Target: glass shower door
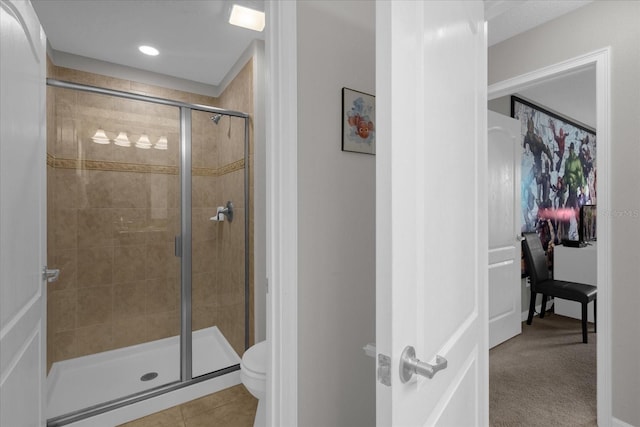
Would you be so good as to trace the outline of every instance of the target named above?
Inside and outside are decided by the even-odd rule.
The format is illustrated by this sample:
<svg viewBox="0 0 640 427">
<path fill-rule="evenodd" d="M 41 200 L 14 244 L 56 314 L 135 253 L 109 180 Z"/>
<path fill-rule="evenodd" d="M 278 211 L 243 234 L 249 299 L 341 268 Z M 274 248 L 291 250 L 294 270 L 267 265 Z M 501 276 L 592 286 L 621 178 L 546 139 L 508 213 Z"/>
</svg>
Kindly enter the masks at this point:
<svg viewBox="0 0 640 427">
<path fill-rule="evenodd" d="M 193 110 L 192 115 L 192 323 L 192 355 L 193 377 L 199 376 L 238 365 L 246 347 L 248 321 L 247 316 L 248 297 L 245 266 L 247 238 L 245 218 L 245 118 Z"/>
<path fill-rule="evenodd" d="M 174 238 L 180 231 L 179 139 L 180 131 L 180 115 L 177 107 L 58 87 L 49 87 L 48 152 L 48 265 L 61 271 L 59 280 L 48 285 L 48 346 L 47 353 L 49 390 L 48 419 L 134 394 L 179 380 L 180 284 L 180 259 L 174 255 Z"/>
</svg>

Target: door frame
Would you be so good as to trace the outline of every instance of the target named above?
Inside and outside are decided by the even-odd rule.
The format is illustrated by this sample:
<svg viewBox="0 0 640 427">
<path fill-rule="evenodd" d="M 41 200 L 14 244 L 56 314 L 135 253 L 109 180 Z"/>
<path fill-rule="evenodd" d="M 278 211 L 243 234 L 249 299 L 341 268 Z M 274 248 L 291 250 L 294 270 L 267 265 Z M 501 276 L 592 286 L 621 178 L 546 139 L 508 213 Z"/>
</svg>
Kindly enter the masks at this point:
<svg viewBox="0 0 640 427">
<path fill-rule="evenodd" d="M 267 300 L 266 316 L 267 357 L 266 426 L 294 426 L 298 424 L 297 327 L 298 322 L 297 307 L 298 252 L 297 213 L 297 59 L 297 14 L 296 3 L 267 0 L 265 5 L 267 21 L 265 43 L 266 69 L 265 87 L 266 97 L 266 235 Z"/>
<path fill-rule="evenodd" d="M 598 297 L 597 384 L 597 417 L 598 425 L 611 425 L 612 419 L 611 312 L 611 253 L 610 249 L 611 223 L 611 216 L 604 214 L 611 211 L 610 197 L 611 191 L 610 140 L 610 48 L 604 48 L 502 81 L 493 84 L 488 87 L 488 100 L 508 95 L 551 79 L 567 75 L 585 68 L 596 67 L 596 110 L 597 116 L 596 125 L 598 140 L 598 154 L 596 161 L 598 172 L 597 194 L 598 225 L 597 271 Z"/>
</svg>

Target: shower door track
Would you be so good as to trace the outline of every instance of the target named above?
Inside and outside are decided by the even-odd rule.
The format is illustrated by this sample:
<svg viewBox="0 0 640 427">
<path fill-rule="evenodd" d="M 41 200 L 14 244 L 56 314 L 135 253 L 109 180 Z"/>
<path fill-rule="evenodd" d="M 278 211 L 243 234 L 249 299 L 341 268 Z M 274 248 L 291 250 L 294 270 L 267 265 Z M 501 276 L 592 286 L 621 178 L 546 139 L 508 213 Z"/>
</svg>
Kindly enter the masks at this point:
<svg viewBox="0 0 640 427">
<path fill-rule="evenodd" d="M 180 380 L 137 393 L 85 408 L 66 414 L 52 418 L 47 420 L 47 427 L 60 427 L 66 425 L 92 417 L 133 404 L 174 391 L 239 370 L 241 366 L 236 364 L 232 366 L 184 381 Z"/>
<path fill-rule="evenodd" d="M 179 175 L 181 192 L 181 235 L 177 236 L 176 255 L 181 258 L 181 319 L 180 342 L 180 380 L 127 396 L 85 408 L 47 420 L 47 427 L 58 427 L 88 418 L 176 390 L 241 369 L 238 364 L 194 378 L 192 376 L 192 365 L 193 355 L 192 351 L 191 296 L 192 286 L 191 267 L 192 261 L 191 254 L 191 182 L 192 178 L 191 163 L 191 111 L 195 110 L 241 118 L 244 119 L 244 203 L 245 209 L 249 207 L 249 117 L 247 113 L 198 104 L 194 104 L 163 98 L 150 96 L 47 78 L 46 85 L 56 87 L 176 107 L 180 108 L 180 146 L 181 150 Z M 244 339 L 245 349 L 249 349 L 249 269 L 249 215 L 245 214 L 244 228 L 245 234 L 245 250 L 244 276 L 245 310 L 244 316 L 245 324 Z"/>
</svg>

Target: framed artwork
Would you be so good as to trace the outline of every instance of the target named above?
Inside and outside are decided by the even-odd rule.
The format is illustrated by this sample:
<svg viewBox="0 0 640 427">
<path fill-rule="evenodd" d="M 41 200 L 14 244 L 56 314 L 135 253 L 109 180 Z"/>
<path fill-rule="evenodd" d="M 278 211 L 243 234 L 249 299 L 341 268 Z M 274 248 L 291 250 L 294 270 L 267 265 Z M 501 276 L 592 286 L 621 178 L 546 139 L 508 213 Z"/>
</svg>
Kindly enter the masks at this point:
<svg viewBox="0 0 640 427">
<path fill-rule="evenodd" d="M 347 88 L 342 88 L 342 150 L 346 151 L 370 154 L 375 154 L 375 96 Z"/>
<path fill-rule="evenodd" d="M 580 240 L 580 213 L 582 205 L 596 205 L 596 163 L 596 130 L 519 97 L 511 96 L 511 116 L 521 122 L 521 142 L 523 150 L 521 176 L 521 216 L 523 232 L 538 232 L 544 247 L 547 251 L 549 243 L 557 244 L 563 240 Z"/>
</svg>

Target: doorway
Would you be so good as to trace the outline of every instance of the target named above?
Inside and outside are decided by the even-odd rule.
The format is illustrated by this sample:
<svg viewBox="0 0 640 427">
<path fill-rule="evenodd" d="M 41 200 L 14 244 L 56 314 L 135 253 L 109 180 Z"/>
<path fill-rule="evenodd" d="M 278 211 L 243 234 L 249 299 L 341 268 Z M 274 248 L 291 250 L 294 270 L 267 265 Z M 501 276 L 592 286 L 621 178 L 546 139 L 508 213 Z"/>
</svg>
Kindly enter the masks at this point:
<svg viewBox="0 0 640 427">
<path fill-rule="evenodd" d="M 559 78 L 590 68 L 595 70 L 595 90 L 597 95 L 596 112 L 596 127 L 598 134 L 598 149 L 597 168 L 599 169 L 597 186 L 598 190 L 598 200 L 597 211 L 606 212 L 609 207 L 609 171 L 607 162 L 609 150 L 609 87 L 608 83 L 609 55 L 608 49 L 603 49 L 542 69 L 491 85 L 488 90 L 488 100 L 491 101 L 544 83 Z M 598 238 L 597 257 L 598 313 L 597 368 L 597 414 L 598 424 L 603 424 L 611 418 L 611 390 L 610 379 L 611 375 L 610 348 L 610 287 L 609 274 L 611 261 L 609 251 L 610 219 L 600 214 L 601 221 L 598 225 Z"/>
</svg>

